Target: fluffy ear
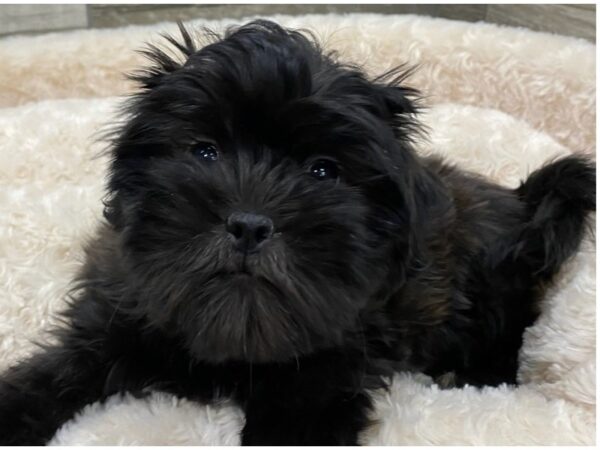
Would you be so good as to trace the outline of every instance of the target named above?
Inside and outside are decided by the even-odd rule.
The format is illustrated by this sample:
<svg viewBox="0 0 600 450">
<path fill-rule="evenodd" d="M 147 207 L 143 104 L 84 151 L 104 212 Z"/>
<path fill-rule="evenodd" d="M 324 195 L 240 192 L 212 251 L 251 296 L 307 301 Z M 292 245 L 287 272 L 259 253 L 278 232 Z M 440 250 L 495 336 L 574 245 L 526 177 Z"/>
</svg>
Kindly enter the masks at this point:
<svg viewBox="0 0 600 450">
<path fill-rule="evenodd" d="M 416 69 L 399 66 L 376 78 L 373 82 L 387 111 L 384 117 L 388 122 L 396 138 L 392 149 L 385 154 L 390 158 L 389 187 L 385 190 L 386 208 L 396 229 L 394 240 L 396 259 L 399 263 L 396 268 L 391 285 L 400 286 L 407 271 L 416 270 L 428 260 L 426 254 L 432 238 L 437 239 L 438 230 L 434 228 L 440 217 L 444 217 L 451 213 L 451 201 L 447 190 L 429 163 L 419 156 L 414 146 L 418 138 L 426 134 L 426 128 L 417 120 L 417 114 L 422 108 L 419 90 L 406 86 L 406 80 Z"/>
<path fill-rule="evenodd" d="M 442 218 L 446 218 L 452 214 L 452 204 L 448 191 L 438 177 L 417 155 L 411 152 L 398 160 L 397 169 L 390 175 L 389 184 L 386 190 L 386 207 L 388 216 L 387 220 L 394 224 L 394 230 L 392 238 L 397 263 L 391 276 L 390 286 L 401 286 L 408 272 L 420 269 L 430 259 L 427 255 L 429 247 L 433 241 L 439 239 L 442 232 L 438 226 Z M 406 148 L 401 152 L 407 152 Z"/>
<path fill-rule="evenodd" d="M 180 37 L 175 37 L 165 34 L 161 36 L 171 45 L 161 48 L 149 43 L 145 49 L 138 51 L 149 59 L 151 64 L 147 67 L 130 74 L 128 78 L 138 83 L 139 87 L 136 93 L 127 102 L 122 105 L 121 112 L 125 120 L 116 124 L 102 135 L 102 139 L 110 143 L 109 151 L 112 157 L 112 162 L 109 174 L 108 193 L 104 200 L 104 217 L 114 228 L 120 228 L 124 225 L 123 196 L 131 195 L 143 180 L 143 169 L 147 162 L 145 155 L 154 144 L 144 139 L 144 130 L 148 125 L 145 120 L 140 119 L 138 112 L 148 93 L 160 85 L 166 77 L 182 68 L 189 58 L 198 50 L 194 39 L 182 23 L 178 22 Z M 217 37 L 213 32 L 206 30 L 206 37 Z"/>
<path fill-rule="evenodd" d="M 416 71 L 417 67 L 409 67 L 402 65 L 394 68 L 374 79 L 373 83 L 377 87 L 387 109 L 388 119 L 393 128 L 396 135 L 399 139 L 410 140 L 424 132 L 423 128 L 415 118 L 415 115 L 422 109 L 420 92 L 416 89 L 406 85 L 406 80 Z"/>
<path fill-rule="evenodd" d="M 172 47 L 168 53 L 166 49 L 162 49 L 152 44 L 147 44 L 146 48 L 139 51 L 151 61 L 152 65 L 129 75 L 130 79 L 141 84 L 142 88 L 148 90 L 158 85 L 163 77 L 181 68 L 190 56 L 196 52 L 197 48 L 191 35 L 182 23 L 178 21 L 178 26 L 180 34 L 180 39 L 162 33 L 162 37 L 167 40 Z"/>
</svg>

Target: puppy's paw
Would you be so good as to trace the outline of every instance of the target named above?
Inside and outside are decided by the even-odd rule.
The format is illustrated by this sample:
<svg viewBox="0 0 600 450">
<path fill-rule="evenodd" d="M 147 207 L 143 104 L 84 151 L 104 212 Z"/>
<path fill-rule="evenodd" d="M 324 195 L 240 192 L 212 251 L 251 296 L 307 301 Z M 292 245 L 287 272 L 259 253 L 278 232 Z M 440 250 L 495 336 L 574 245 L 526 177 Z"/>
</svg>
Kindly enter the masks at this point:
<svg viewBox="0 0 600 450">
<path fill-rule="evenodd" d="M 457 378 L 455 372 L 451 371 L 452 372 L 447 372 L 440 375 L 434 378 L 435 383 L 442 389 L 449 389 L 457 387 Z"/>
</svg>

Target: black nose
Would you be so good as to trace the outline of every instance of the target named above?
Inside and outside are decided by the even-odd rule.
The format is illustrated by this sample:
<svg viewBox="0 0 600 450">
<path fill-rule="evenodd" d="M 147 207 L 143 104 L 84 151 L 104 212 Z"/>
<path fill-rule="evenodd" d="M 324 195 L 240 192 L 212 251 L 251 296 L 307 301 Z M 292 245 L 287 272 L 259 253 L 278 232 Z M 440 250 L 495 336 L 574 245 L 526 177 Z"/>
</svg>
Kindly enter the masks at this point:
<svg viewBox="0 0 600 450">
<path fill-rule="evenodd" d="M 266 216 L 252 213 L 234 212 L 228 218 L 226 222 L 226 229 L 235 240 L 235 248 L 240 251 L 251 252 L 258 250 L 259 247 L 273 235 L 273 222 Z"/>
</svg>

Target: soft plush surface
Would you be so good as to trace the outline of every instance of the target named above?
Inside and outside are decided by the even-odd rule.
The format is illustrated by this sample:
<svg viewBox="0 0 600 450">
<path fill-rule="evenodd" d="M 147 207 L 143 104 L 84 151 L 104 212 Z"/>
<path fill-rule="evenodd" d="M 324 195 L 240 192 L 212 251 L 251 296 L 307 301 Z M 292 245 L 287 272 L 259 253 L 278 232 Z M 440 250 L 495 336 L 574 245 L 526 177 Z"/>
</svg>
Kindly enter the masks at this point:
<svg viewBox="0 0 600 450">
<path fill-rule="evenodd" d="M 106 157 L 95 157 L 104 145 L 93 141 L 101 127 L 114 120 L 120 96 L 133 87 L 120 75 L 144 63 L 133 51 L 149 39 L 157 42 L 158 32 L 175 30 L 173 23 L 152 26 L 96 31 L 83 31 L 0 40 L 0 286 L 0 369 L 33 350 L 32 340 L 45 337 L 42 331 L 55 321 L 50 315 L 62 307 L 69 281 L 82 262 L 82 245 L 100 220 Z M 311 29 L 344 58 L 364 64 L 373 75 L 401 62 L 419 63 L 421 69 L 408 81 L 425 92 L 430 109 L 422 116 L 430 131 L 430 139 L 419 143 L 419 152 L 443 154 L 452 162 L 486 175 L 507 186 L 515 186 L 531 170 L 557 155 L 595 151 L 595 46 L 581 40 L 509 28 L 411 16 L 346 15 L 330 16 L 274 17 L 284 25 Z M 364 444 L 594 444 L 595 433 L 595 242 L 590 234 L 578 255 L 567 265 L 555 287 L 548 293 L 540 320 L 526 332 L 521 358 L 519 387 L 439 390 L 428 378 L 417 374 L 397 374 L 389 392 L 374 392 L 376 424 L 362 435 Z M 228 402 L 207 407 L 157 392 L 147 399 L 112 397 L 105 405 L 91 404 L 54 436 L 53 444 L 237 444 L 244 418 L 239 408 Z M 232 20 L 194 24 L 221 28 Z"/>
</svg>

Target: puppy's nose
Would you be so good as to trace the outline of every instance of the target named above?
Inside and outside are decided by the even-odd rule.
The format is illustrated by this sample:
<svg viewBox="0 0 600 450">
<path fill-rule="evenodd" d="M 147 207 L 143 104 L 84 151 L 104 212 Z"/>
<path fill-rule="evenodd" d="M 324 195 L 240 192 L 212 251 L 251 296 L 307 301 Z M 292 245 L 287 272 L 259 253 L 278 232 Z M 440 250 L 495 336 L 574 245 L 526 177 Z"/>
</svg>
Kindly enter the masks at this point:
<svg viewBox="0 0 600 450">
<path fill-rule="evenodd" d="M 234 243 L 236 250 L 247 252 L 252 252 L 258 250 L 260 246 L 272 236 L 274 228 L 273 223 L 267 216 L 252 213 L 234 212 L 226 219 L 226 229 L 230 235 L 234 238 Z"/>
</svg>

